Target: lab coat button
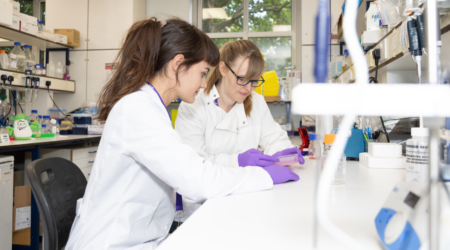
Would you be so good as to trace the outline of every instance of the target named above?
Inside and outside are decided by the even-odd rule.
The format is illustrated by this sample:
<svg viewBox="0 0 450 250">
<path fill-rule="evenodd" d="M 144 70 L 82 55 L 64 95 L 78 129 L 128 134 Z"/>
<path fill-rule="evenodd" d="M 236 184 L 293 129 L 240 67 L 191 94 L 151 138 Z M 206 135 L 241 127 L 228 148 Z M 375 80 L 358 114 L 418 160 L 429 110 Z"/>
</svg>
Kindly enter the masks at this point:
<svg viewBox="0 0 450 250">
<path fill-rule="evenodd" d="M 208 102 L 207 104 L 209 105 L 211 103 Z"/>
<path fill-rule="evenodd" d="M 245 124 L 245 121 L 242 123 Z"/>
<path fill-rule="evenodd" d="M 216 97 L 216 95 L 213 96 Z"/>
<path fill-rule="evenodd" d="M 237 130 L 239 129 L 238 127 Z"/>
</svg>

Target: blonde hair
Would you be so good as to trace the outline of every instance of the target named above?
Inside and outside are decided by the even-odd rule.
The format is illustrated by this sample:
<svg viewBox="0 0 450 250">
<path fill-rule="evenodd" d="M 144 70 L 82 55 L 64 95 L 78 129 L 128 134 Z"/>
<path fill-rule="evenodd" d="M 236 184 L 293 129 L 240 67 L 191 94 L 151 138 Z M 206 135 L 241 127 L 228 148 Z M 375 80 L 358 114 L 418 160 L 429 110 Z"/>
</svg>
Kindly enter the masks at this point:
<svg viewBox="0 0 450 250">
<path fill-rule="evenodd" d="M 241 65 L 235 65 L 235 60 L 242 57 L 245 59 L 249 59 L 249 66 L 246 73 L 243 77 L 246 79 L 259 79 L 265 70 L 265 62 L 261 52 L 257 46 L 253 42 L 246 40 L 239 40 L 237 41 L 229 42 L 224 45 L 220 50 L 220 62 L 224 62 L 231 67 L 233 66 L 237 66 L 241 67 Z M 216 82 L 221 82 L 222 76 L 219 68 L 220 64 L 214 67 L 213 67 L 207 78 L 207 86 L 204 91 L 205 95 L 209 95 Z M 252 108 L 252 95 L 250 94 L 244 101 L 244 107 L 246 115 L 250 117 L 250 115 Z"/>
</svg>

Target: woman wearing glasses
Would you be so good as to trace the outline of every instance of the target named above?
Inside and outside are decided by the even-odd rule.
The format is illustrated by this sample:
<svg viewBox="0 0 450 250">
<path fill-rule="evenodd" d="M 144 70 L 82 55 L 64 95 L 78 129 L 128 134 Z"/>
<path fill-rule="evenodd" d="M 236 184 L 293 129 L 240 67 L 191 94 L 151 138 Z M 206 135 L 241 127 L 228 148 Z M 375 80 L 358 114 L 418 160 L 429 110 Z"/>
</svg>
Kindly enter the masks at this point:
<svg viewBox="0 0 450 250">
<path fill-rule="evenodd" d="M 207 79 L 207 87 L 198 94 L 194 103 L 190 104 L 182 102 L 178 111 L 175 128 L 181 137 L 184 143 L 190 145 L 198 154 L 214 164 L 231 167 L 262 166 L 270 165 L 279 160 L 275 156 L 287 155 L 295 153 L 299 155 L 300 163 L 304 163 L 300 150 L 292 145 L 285 131 L 275 122 L 265 101 L 263 96 L 253 91 L 257 87 L 263 84 L 264 80 L 262 76 L 265 69 L 265 63 L 261 52 L 253 42 L 245 40 L 226 43 L 220 50 L 220 63 L 211 70 Z M 199 205 L 185 202 L 183 222 Z M 264 153 L 257 150 L 258 146 L 264 147 Z"/>
</svg>

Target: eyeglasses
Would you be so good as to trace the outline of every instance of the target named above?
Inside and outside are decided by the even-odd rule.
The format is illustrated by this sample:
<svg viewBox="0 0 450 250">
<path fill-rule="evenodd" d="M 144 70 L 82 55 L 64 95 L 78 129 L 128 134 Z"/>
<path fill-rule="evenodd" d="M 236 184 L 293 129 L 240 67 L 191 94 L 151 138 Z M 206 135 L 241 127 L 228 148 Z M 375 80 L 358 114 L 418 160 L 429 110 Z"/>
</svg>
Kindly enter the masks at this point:
<svg viewBox="0 0 450 250">
<path fill-rule="evenodd" d="M 261 76 L 262 77 L 258 80 L 250 80 L 246 82 L 245 81 L 244 77 L 239 76 L 233 71 L 229 65 L 225 63 L 225 64 L 235 76 L 237 78 L 237 82 L 236 83 L 241 86 L 245 86 L 250 83 L 252 84 L 250 85 L 254 88 L 261 86 L 265 81 L 263 77 Z"/>
</svg>

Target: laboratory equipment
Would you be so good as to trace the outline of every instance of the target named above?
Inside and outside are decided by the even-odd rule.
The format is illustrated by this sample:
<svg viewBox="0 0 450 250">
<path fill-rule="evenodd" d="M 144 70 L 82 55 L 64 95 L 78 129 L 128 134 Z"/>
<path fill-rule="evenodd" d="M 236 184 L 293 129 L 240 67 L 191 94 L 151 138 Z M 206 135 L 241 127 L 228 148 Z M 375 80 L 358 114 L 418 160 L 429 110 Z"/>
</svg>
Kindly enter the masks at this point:
<svg viewBox="0 0 450 250">
<path fill-rule="evenodd" d="M 56 120 L 55 119 L 51 119 L 50 121 L 50 125 L 49 129 L 50 133 L 55 134 L 57 134 L 58 129 Z"/>
<path fill-rule="evenodd" d="M 25 63 L 25 73 L 30 74 L 32 74 L 36 63 L 35 62 L 35 57 L 32 53 L 30 49 L 30 45 L 24 45 Z"/>
<path fill-rule="evenodd" d="M 8 55 L 6 54 L 4 50 L 0 50 L 0 67 L 3 69 L 9 69 L 10 67 L 10 63 L 9 59 L 10 60 Z"/>
<path fill-rule="evenodd" d="M 42 123 L 42 119 L 43 119 L 41 115 L 38 115 L 38 121 L 41 125 Z"/>
<path fill-rule="evenodd" d="M 92 124 L 92 114 L 74 114 L 73 117 L 74 124 L 87 125 L 85 124 L 89 125 Z"/>
<path fill-rule="evenodd" d="M 55 77 L 55 66 L 51 60 L 47 65 L 47 72 L 46 72 L 47 74 L 46 75 L 51 77 Z"/>
<path fill-rule="evenodd" d="M 25 70 L 25 63 L 26 57 L 24 52 L 21 48 L 21 43 L 19 42 L 15 42 L 14 44 L 14 48 L 10 51 L 9 55 L 10 61 L 10 69 L 22 72 L 26 71 Z"/>
<path fill-rule="evenodd" d="M 253 166 L 268 166 L 272 165 L 279 160 L 277 158 L 273 156 L 266 155 L 262 152 L 256 149 L 250 149 L 238 155 L 238 163 L 240 167 Z M 87 133 L 87 125 L 86 127 L 86 135 Z"/>
<path fill-rule="evenodd" d="M 35 79 L 35 91 L 34 98 L 34 102 L 36 102 L 38 98 L 38 92 L 40 85 L 40 79 L 41 78 L 37 77 Z"/>
<path fill-rule="evenodd" d="M 365 15 L 366 21 L 366 31 L 372 31 L 379 30 L 380 28 L 379 24 L 381 19 L 376 5 L 374 2 L 370 2 L 370 6 Z"/>
<path fill-rule="evenodd" d="M 44 134 L 48 134 L 49 132 L 47 128 L 47 124 L 41 124 L 41 130 L 42 128 L 41 135 Z"/>
<path fill-rule="evenodd" d="M 38 32 L 41 33 L 39 32 L 44 32 L 45 28 L 44 23 L 43 21 L 38 21 Z"/>
<path fill-rule="evenodd" d="M 308 154 L 309 142 L 309 137 L 308 132 L 306 127 L 300 127 L 302 128 L 298 128 L 299 134 L 302 141 L 302 144 L 300 145 L 300 149 L 302 153 L 302 155 L 306 155 Z"/>
<path fill-rule="evenodd" d="M 406 145 L 406 182 L 428 182 L 429 170 L 429 138 L 430 132 L 428 128 L 411 128 L 412 139 L 407 140 Z"/>
<path fill-rule="evenodd" d="M 40 76 L 45 76 L 46 74 L 45 75 L 45 70 L 44 66 L 40 64 L 36 64 L 34 67 L 34 74 Z"/>
<path fill-rule="evenodd" d="M 88 134 L 88 127 L 89 125 L 85 124 L 87 125 L 76 125 L 72 130 L 72 134 L 79 134 L 84 135 Z M 272 161 L 271 163 L 273 164 Z M 268 160 L 267 162 L 269 162 Z"/>
<path fill-rule="evenodd" d="M 346 178 L 346 158 L 345 154 L 342 154 L 341 158 L 340 156 L 338 167 L 335 173 L 333 181 L 333 185 L 345 184 Z M 322 171 L 325 166 L 328 157 L 332 148 L 332 146 L 335 140 L 336 136 L 335 134 L 327 134 L 325 135 L 324 144 L 325 144 L 324 148 L 324 152 L 322 156 Z"/>
<path fill-rule="evenodd" d="M 328 56 L 329 48 L 329 30 L 330 22 L 329 1 L 323 0 L 319 0 L 319 9 L 318 13 L 316 17 L 316 23 L 315 46 L 315 61 L 314 74 L 317 83 L 325 83 L 328 75 L 328 66 L 329 54 Z"/>
<path fill-rule="evenodd" d="M 40 123 L 38 126 L 38 129 L 35 135 L 36 138 L 40 138 L 42 134 L 42 126 Z"/>
<path fill-rule="evenodd" d="M 25 80 L 25 100 L 27 100 L 28 90 L 30 88 L 31 82 L 31 77 L 27 76 Z"/>
<path fill-rule="evenodd" d="M 58 63 L 55 68 L 55 77 L 59 78 L 63 78 L 63 66 L 60 61 L 59 63 L 58 61 Z"/>
<path fill-rule="evenodd" d="M 38 111 L 36 110 L 32 110 L 31 113 L 31 115 L 28 120 L 30 122 L 35 122 L 33 121 L 38 120 Z"/>
<path fill-rule="evenodd" d="M 279 161 L 275 163 L 282 166 L 286 166 L 293 165 L 297 163 L 298 163 L 298 154 L 292 154 L 290 155 L 278 156 Z"/>
<path fill-rule="evenodd" d="M 0 189 L 0 245 L 0 249 L 12 249 L 12 239 L 13 231 L 12 233 L 13 223 L 13 206 L 14 164 L 14 156 L 0 156 L 0 169 L 1 181 L 2 185 Z"/>
<path fill-rule="evenodd" d="M 446 118 L 445 128 L 441 129 L 440 136 L 440 151 L 439 149 L 440 157 L 440 162 L 441 174 L 442 178 L 446 181 L 450 181 L 450 128 L 450 118 Z"/>
<path fill-rule="evenodd" d="M 400 4 L 399 11 L 400 15 L 404 18 L 402 19 L 405 20 L 407 19 L 405 18 L 414 12 L 413 8 L 415 7 L 414 4 L 414 0 L 400 0 Z"/>
<path fill-rule="evenodd" d="M 385 249 L 389 250 L 416 249 L 424 249 L 428 241 L 428 212 L 429 204 L 428 191 L 425 183 L 414 182 L 399 182 L 393 189 L 375 219 L 375 224 L 378 236 Z"/>
<path fill-rule="evenodd" d="M 30 105 L 32 104 L 33 96 L 33 90 L 35 87 L 35 83 L 36 79 L 35 77 L 31 77 L 30 91 L 29 98 L 30 96 L 29 101 Z M 27 96 L 27 93 L 26 94 Z"/>
<path fill-rule="evenodd" d="M 384 25 L 389 25 L 391 26 L 396 25 L 401 21 L 401 17 L 398 10 L 398 1 L 400 0 L 376 0 L 376 4 L 381 18 Z"/>
<path fill-rule="evenodd" d="M 359 160 L 361 164 L 365 166 L 370 168 L 397 169 L 404 169 L 406 165 L 406 158 L 402 154 L 402 146 L 398 144 L 394 143 L 380 143 L 370 142 L 368 148 L 368 153 L 360 153 Z"/>
<path fill-rule="evenodd" d="M 15 139 L 13 127 L 13 125 L 7 125 L 10 126 L 6 128 L 9 130 L 10 141 L 14 141 Z M 12 127 L 12 131 L 11 129 Z"/>
<path fill-rule="evenodd" d="M 360 153 L 366 152 L 365 151 L 365 145 L 363 132 L 362 130 L 355 127 L 351 130 L 351 136 L 349 136 L 347 144 L 345 148 L 344 154 L 349 158 L 359 158 Z"/>
<path fill-rule="evenodd" d="M 63 113 L 66 113 L 66 109 L 65 108 L 61 108 L 60 110 L 56 108 L 50 108 L 49 111 L 50 116 L 52 119 L 61 120 L 65 118 L 64 114 Z M 62 114 L 61 112 L 62 111 Z"/>
<path fill-rule="evenodd" d="M 320 155 L 321 148 L 319 135 L 315 134 L 309 134 L 309 139 L 310 139 L 308 152 L 309 158 L 310 159 L 314 159 L 318 158 L 318 154 Z"/>
</svg>

